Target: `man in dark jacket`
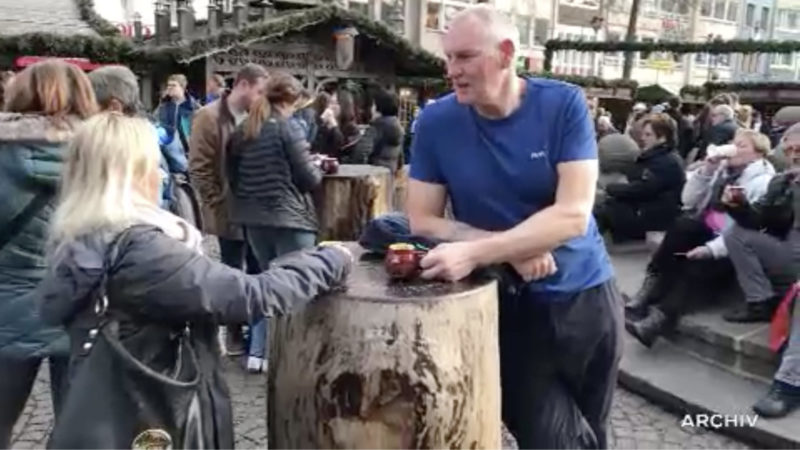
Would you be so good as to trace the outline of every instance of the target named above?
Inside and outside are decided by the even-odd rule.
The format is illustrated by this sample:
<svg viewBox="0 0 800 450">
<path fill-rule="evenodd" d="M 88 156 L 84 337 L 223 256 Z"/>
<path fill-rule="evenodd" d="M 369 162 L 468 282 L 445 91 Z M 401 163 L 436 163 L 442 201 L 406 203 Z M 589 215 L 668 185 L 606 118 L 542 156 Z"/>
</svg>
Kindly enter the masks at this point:
<svg viewBox="0 0 800 450">
<path fill-rule="evenodd" d="M 629 239 L 643 239 L 646 231 L 665 230 L 680 213 L 680 194 L 686 179 L 680 158 L 674 150 L 675 123 L 667 114 L 653 114 L 644 120 L 642 130 L 642 139 L 647 148 L 637 159 L 635 164 L 626 174 L 629 182 L 609 184 L 606 188 L 607 200 L 597 207 L 595 213 L 601 229 L 611 231 L 615 241 L 623 241 Z"/>
<path fill-rule="evenodd" d="M 746 303 L 723 316 L 727 321 L 744 322 L 769 321 L 776 306 L 791 286 L 797 281 L 800 270 L 800 123 L 787 129 L 782 141 L 786 155 L 791 161 L 792 166 L 787 172 L 774 176 L 764 197 L 751 205 L 729 191 L 722 196 L 729 213 L 737 225 L 723 237 L 736 271 L 738 282 L 745 294 Z M 783 417 L 800 406 L 800 315 L 800 303 L 795 298 L 788 345 L 783 354 L 782 361 L 769 392 L 752 408 L 760 415 L 766 417 Z"/>
<path fill-rule="evenodd" d="M 665 112 L 675 121 L 677 128 L 676 149 L 681 157 L 685 159 L 694 146 L 693 131 L 692 123 L 684 117 L 681 111 L 681 102 L 680 98 L 676 96 L 669 99 L 669 107 Z"/>
<path fill-rule="evenodd" d="M 170 144 L 173 139 L 178 139 L 184 151 L 188 153 L 192 119 L 195 112 L 200 108 L 200 104 L 186 92 L 187 80 L 185 76 L 181 74 L 170 75 L 167 84 L 166 93 L 155 113 L 159 124 L 166 130 Z"/>
<path fill-rule="evenodd" d="M 224 93 L 221 99 L 202 108 L 196 113 L 192 127 L 194 131 L 190 139 L 189 166 L 192 182 L 199 195 L 203 220 L 203 231 L 218 238 L 222 262 L 232 267 L 243 269 L 247 260 L 248 271 L 253 272 L 258 270 L 255 259 L 249 254 L 242 230 L 229 222 L 229 184 L 224 167 L 225 151 L 228 141 L 236 126 L 245 119 L 251 104 L 257 99 L 263 96 L 266 85 L 267 73 L 262 67 L 254 64 L 249 64 L 240 69 L 230 93 Z M 238 328 L 229 328 L 228 340 L 225 344 L 228 355 L 235 356 L 244 352 L 241 334 Z"/>
</svg>

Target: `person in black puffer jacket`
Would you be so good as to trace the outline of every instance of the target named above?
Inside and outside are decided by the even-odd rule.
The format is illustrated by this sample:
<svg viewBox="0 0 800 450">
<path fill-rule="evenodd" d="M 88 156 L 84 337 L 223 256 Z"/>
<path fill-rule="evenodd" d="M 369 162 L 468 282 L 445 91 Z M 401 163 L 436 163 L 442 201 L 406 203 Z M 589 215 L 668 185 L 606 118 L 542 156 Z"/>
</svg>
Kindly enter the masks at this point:
<svg viewBox="0 0 800 450">
<path fill-rule="evenodd" d="M 631 239 L 643 239 L 646 231 L 665 230 L 681 212 L 680 195 L 686 179 L 680 158 L 674 150 L 675 122 L 667 115 L 662 113 L 649 116 L 644 119 L 642 137 L 646 145 L 646 150 L 640 154 L 635 163 L 627 172 L 628 183 L 610 183 L 606 188 L 607 200 L 596 208 L 595 214 L 602 231 L 610 231 L 616 242 Z"/>
<path fill-rule="evenodd" d="M 322 173 L 312 160 L 303 129 L 291 118 L 302 89 L 298 80 L 287 74 L 277 73 L 270 77 L 265 97 L 252 107 L 248 118 L 234 134 L 229 142 L 226 162 L 232 194 L 231 221 L 244 227 L 247 239 L 261 267 L 266 268 L 275 257 L 315 245 L 318 226 L 312 199 L 310 194 L 322 181 Z M 266 327 L 260 322 L 253 325 L 248 370 L 255 372 L 263 370 L 266 345 Z"/>
</svg>

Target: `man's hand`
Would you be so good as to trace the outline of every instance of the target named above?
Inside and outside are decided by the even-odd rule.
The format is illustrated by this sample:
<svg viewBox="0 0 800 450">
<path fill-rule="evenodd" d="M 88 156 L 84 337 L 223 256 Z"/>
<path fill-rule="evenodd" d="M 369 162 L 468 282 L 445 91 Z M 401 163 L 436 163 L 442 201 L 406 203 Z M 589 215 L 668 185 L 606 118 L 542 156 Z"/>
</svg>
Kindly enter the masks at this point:
<svg viewBox="0 0 800 450">
<path fill-rule="evenodd" d="M 420 266 L 423 270 L 421 277 L 428 279 L 442 279 L 450 281 L 458 281 L 468 276 L 477 266 L 477 259 L 475 255 L 475 245 L 471 242 L 456 242 L 452 243 L 444 243 L 437 246 L 428 253 L 420 262 Z"/>
<path fill-rule="evenodd" d="M 538 280 L 547 277 L 556 273 L 558 269 L 554 259 L 552 253 L 548 252 L 544 254 L 527 260 L 511 263 L 512 266 L 522 278 L 526 282 Z"/>
<path fill-rule="evenodd" d="M 695 248 L 686 253 L 686 258 L 692 260 L 697 260 L 712 259 L 713 255 L 709 247 L 702 245 Z"/>
</svg>

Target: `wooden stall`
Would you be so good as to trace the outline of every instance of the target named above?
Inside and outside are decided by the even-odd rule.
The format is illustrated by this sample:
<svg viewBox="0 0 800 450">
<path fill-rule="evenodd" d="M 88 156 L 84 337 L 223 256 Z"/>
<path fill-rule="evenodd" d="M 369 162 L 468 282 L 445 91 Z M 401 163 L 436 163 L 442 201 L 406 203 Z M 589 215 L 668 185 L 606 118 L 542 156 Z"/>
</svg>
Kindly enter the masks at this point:
<svg viewBox="0 0 800 450">
<path fill-rule="evenodd" d="M 363 254 L 353 246 L 359 260 L 343 290 L 319 299 L 300 311 L 273 321 L 271 340 L 271 359 L 268 377 L 268 439 L 272 448 L 404 449 L 415 448 L 492 449 L 501 448 L 500 386 L 498 335 L 497 286 L 493 281 L 474 280 L 452 283 L 412 281 L 404 284 L 388 280 L 381 261 Z"/>
</svg>

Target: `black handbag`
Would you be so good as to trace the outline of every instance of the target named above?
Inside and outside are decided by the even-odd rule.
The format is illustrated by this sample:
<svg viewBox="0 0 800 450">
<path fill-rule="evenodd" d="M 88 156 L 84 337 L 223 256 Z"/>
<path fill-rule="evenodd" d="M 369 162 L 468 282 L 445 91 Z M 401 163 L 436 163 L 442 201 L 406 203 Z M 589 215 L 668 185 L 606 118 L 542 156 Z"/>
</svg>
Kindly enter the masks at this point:
<svg viewBox="0 0 800 450">
<path fill-rule="evenodd" d="M 206 442 L 204 429 L 214 424 L 204 424 L 200 398 L 201 378 L 200 362 L 192 342 L 189 326 L 174 331 L 161 325 L 145 325 L 132 337 L 125 341 L 134 347 L 143 347 L 164 340 L 153 339 L 153 335 L 170 336 L 173 348 L 157 351 L 175 356 L 168 370 L 155 370 L 135 357 L 120 340 L 120 331 L 127 323 L 120 320 L 106 294 L 106 282 L 112 266 L 107 255 L 103 278 L 99 284 L 93 307 L 93 314 L 97 320 L 97 327 L 89 330 L 84 341 L 72 345 L 80 348 L 80 355 L 72 354 L 69 386 L 65 399 L 57 416 L 55 426 L 47 448 L 103 448 L 166 449 L 207 448 L 214 445 Z M 116 254 L 115 248 L 122 239 L 118 238 L 110 247 L 109 255 Z"/>
</svg>

